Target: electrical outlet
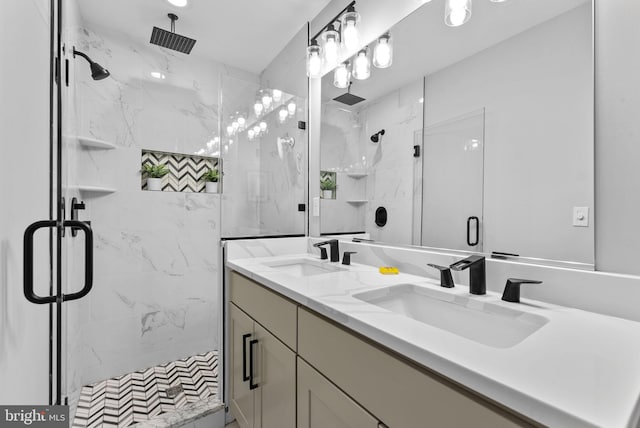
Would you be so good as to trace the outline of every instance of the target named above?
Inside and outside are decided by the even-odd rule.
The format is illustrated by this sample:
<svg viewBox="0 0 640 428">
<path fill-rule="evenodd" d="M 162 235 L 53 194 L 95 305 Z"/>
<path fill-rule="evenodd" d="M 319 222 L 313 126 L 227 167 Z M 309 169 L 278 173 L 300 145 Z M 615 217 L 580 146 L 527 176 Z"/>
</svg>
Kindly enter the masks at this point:
<svg viewBox="0 0 640 428">
<path fill-rule="evenodd" d="M 589 207 L 573 207 L 573 227 L 589 227 Z"/>
<path fill-rule="evenodd" d="M 320 198 L 318 197 L 313 197 L 313 205 L 312 209 L 313 215 L 314 217 L 318 217 L 320 214 Z"/>
</svg>

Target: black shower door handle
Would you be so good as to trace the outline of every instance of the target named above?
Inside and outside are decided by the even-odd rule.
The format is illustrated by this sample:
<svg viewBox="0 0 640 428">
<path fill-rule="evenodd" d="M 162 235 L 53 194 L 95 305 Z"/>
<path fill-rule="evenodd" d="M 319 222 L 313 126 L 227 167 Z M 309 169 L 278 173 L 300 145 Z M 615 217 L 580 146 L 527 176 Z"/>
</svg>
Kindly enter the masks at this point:
<svg viewBox="0 0 640 428">
<path fill-rule="evenodd" d="M 43 228 L 58 228 L 58 222 L 54 220 L 45 220 L 35 222 L 28 226 L 24 232 L 23 247 L 23 282 L 24 294 L 27 300 L 36 304 L 47 304 L 56 302 L 57 296 L 39 296 L 35 293 L 34 288 L 33 268 L 34 262 L 34 236 L 36 231 Z M 85 272 L 84 285 L 82 289 L 76 293 L 66 294 L 62 296 L 62 301 L 69 301 L 79 299 L 87 295 L 91 290 L 93 282 L 93 235 L 91 227 L 85 222 L 75 220 L 71 221 L 64 221 L 61 226 L 65 228 L 72 227 L 81 230 L 85 233 Z"/>
<path fill-rule="evenodd" d="M 467 244 L 470 246 L 474 246 L 478 245 L 479 241 L 479 218 L 475 216 L 470 216 L 467 220 L 467 227 L 466 234 Z M 475 221 L 476 228 L 475 231 L 476 231 L 475 236 L 475 240 L 476 241 L 472 242 L 470 237 L 471 233 L 471 229 L 470 231 L 472 221 Z"/>
</svg>

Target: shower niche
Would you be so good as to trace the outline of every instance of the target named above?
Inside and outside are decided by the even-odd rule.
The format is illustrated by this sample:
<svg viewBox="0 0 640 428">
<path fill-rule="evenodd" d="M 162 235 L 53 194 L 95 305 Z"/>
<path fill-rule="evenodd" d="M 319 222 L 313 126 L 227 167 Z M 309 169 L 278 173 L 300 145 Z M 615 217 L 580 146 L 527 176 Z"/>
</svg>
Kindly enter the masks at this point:
<svg viewBox="0 0 640 428">
<path fill-rule="evenodd" d="M 220 158 L 185 154 L 163 152 L 148 150 L 142 150 L 141 163 L 141 190 L 158 190 L 166 192 L 221 193 L 221 187 L 222 175 Z M 154 178 L 161 180 L 159 189 L 153 189 L 150 181 Z M 210 181 L 219 184 L 215 186 L 215 191 L 207 190 L 207 185 Z M 154 175 L 161 175 L 161 177 L 151 177 Z M 213 180 L 216 176 L 217 180 Z"/>
</svg>

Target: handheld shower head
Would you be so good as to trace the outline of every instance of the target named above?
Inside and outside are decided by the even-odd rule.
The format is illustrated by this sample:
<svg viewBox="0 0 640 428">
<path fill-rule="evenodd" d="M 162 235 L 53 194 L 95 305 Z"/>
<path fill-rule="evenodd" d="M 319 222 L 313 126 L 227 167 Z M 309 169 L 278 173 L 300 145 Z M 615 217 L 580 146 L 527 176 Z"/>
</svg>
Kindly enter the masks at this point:
<svg viewBox="0 0 640 428">
<path fill-rule="evenodd" d="M 378 132 L 372 135 L 370 138 L 373 143 L 377 143 L 380 141 L 380 137 L 384 135 L 385 134 L 385 130 L 383 129 Z"/>
<path fill-rule="evenodd" d="M 73 46 L 73 58 L 77 55 L 82 57 L 89 63 L 91 71 L 91 75 L 94 80 L 100 80 L 104 79 L 109 76 L 110 76 L 110 72 L 99 64 L 91 60 L 87 55 L 82 52 L 78 51 Z"/>
</svg>

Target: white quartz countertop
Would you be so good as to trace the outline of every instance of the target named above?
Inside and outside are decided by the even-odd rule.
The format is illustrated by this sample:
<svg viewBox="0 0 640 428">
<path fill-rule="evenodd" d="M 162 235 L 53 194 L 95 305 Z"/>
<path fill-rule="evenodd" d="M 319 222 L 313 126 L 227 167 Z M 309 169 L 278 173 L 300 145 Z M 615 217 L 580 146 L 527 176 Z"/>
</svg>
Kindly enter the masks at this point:
<svg viewBox="0 0 640 428">
<path fill-rule="evenodd" d="M 504 302 L 494 293 L 470 298 L 543 316 L 549 320 L 543 327 L 516 345 L 505 348 L 491 347 L 395 313 L 353 297 L 357 293 L 400 284 L 414 284 L 449 293 L 470 296 L 466 286 L 458 285 L 452 289 L 441 288 L 437 282 L 423 277 L 407 274 L 381 275 L 376 267 L 354 263 L 350 266 L 334 265 L 346 268 L 341 271 L 304 277 L 287 274 L 267 265 L 275 262 L 305 259 L 318 261 L 318 257 L 305 253 L 278 256 L 233 259 L 226 262 L 228 267 L 317 312 L 411 359 L 420 364 L 547 426 L 560 427 L 635 427 L 638 423 L 638 399 L 640 395 L 640 323 L 522 298 L 521 304 Z"/>
</svg>

